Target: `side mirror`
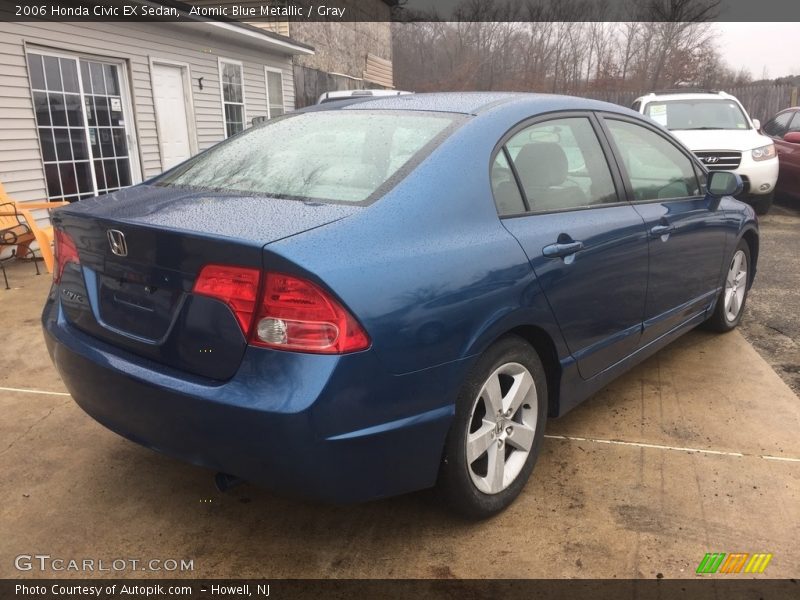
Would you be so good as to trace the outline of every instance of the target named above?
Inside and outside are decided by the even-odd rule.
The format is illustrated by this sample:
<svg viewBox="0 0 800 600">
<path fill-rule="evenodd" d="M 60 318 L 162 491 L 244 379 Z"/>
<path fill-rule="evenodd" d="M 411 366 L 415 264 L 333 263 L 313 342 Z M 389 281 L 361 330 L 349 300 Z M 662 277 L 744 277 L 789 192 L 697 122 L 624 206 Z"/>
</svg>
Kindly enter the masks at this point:
<svg viewBox="0 0 800 600">
<path fill-rule="evenodd" d="M 796 144 L 800 144 L 800 132 L 789 132 L 784 135 L 783 139 L 787 142 Z"/>
<path fill-rule="evenodd" d="M 761 124 L 759 119 L 752 119 L 753 125 L 755 130 L 760 131 L 761 129 Z"/>
<path fill-rule="evenodd" d="M 735 196 L 739 194 L 743 191 L 743 183 L 741 177 L 735 173 L 724 171 L 714 171 L 709 173 L 707 180 L 707 193 L 711 198 L 718 199 L 724 196 Z"/>
<path fill-rule="evenodd" d="M 265 116 L 258 116 L 253 118 L 251 122 L 253 127 L 261 124 L 267 121 L 267 117 Z"/>
</svg>

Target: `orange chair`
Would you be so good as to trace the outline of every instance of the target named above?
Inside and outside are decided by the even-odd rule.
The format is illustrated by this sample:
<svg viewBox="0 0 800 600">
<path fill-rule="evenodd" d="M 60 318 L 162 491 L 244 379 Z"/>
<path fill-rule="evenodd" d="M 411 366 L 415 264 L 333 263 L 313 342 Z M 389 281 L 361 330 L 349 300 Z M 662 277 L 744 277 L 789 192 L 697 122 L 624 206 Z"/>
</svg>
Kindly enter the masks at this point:
<svg viewBox="0 0 800 600">
<path fill-rule="evenodd" d="M 39 226 L 31 211 L 43 209 L 50 210 L 70 203 L 65 201 L 39 202 L 32 202 L 16 201 L 9 197 L 0 182 L 0 228 L 3 232 L 2 241 L 3 245 L 16 245 L 13 256 L 23 258 L 28 256 L 35 257 L 29 245 L 34 241 L 38 242 L 40 252 L 49 273 L 53 271 L 54 261 L 52 248 L 53 238 L 53 226 L 43 227 Z M 8 283 L 6 278 L 6 288 Z"/>
<path fill-rule="evenodd" d="M 4 263 L 18 257 L 23 258 L 29 255 L 33 258 L 37 273 L 40 274 L 36 258 L 29 245 L 35 238 L 22 215 L 17 211 L 16 206 L 12 201 L 5 203 L 0 203 L 0 251 L 7 247 L 12 247 L 10 255 L 0 258 L 0 268 L 3 274 L 6 289 L 10 289 Z"/>
</svg>

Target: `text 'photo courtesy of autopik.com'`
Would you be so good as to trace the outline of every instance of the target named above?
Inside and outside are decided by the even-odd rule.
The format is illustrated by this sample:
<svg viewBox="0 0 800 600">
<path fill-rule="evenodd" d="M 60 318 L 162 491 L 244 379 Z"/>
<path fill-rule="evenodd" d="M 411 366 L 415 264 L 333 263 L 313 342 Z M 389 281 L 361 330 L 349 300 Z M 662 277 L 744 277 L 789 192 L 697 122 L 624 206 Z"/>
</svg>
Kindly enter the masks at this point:
<svg viewBox="0 0 800 600">
<path fill-rule="evenodd" d="M 0 598 L 37 600 L 118 599 L 472 598 L 602 600 L 779 600 L 800 598 L 800 58 L 800 3 L 782 0 L 0 0 L 0 498 Z"/>
</svg>

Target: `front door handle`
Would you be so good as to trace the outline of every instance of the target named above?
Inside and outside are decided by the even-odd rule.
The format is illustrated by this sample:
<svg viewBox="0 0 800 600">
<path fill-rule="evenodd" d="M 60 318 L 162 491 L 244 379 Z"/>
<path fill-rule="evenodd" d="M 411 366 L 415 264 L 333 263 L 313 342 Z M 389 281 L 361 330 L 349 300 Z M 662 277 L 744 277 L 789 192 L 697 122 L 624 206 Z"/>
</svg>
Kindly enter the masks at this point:
<svg viewBox="0 0 800 600">
<path fill-rule="evenodd" d="M 543 249 L 543 255 L 548 258 L 558 258 L 567 257 L 576 253 L 584 247 L 583 243 L 580 241 L 574 241 L 566 243 L 557 243 L 546 246 Z"/>
<path fill-rule="evenodd" d="M 654 237 L 658 237 L 666 235 L 672 233 L 676 228 L 672 225 L 656 225 L 650 229 L 650 234 Z"/>
</svg>

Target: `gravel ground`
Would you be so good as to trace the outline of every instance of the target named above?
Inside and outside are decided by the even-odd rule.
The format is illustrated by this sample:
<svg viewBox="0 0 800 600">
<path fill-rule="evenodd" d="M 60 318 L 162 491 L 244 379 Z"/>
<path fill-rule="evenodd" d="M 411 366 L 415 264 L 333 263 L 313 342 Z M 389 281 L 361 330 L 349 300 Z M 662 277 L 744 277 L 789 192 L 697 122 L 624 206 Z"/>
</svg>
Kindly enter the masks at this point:
<svg viewBox="0 0 800 600">
<path fill-rule="evenodd" d="M 768 215 L 760 218 L 761 240 L 757 276 L 749 297 L 745 316 L 741 325 L 742 333 L 783 379 L 796 393 L 800 395 L 800 203 L 786 201 L 774 206 Z"/>
</svg>

